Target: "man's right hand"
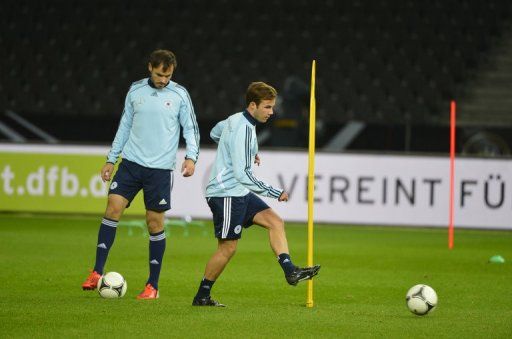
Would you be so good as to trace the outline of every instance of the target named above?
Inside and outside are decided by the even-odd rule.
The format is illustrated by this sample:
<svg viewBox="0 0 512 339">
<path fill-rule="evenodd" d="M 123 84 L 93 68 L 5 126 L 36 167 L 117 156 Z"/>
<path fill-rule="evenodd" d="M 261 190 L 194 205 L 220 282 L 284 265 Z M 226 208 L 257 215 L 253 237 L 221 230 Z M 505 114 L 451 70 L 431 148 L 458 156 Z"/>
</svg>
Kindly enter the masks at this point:
<svg viewBox="0 0 512 339">
<path fill-rule="evenodd" d="M 113 172 L 114 168 L 114 164 L 110 163 L 107 163 L 102 167 L 101 172 L 101 177 L 104 183 L 111 180 L 111 176 Z"/>
<path fill-rule="evenodd" d="M 284 190 L 279 197 L 278 200 L 278 201 L 282 202 L 280 201 L 286 201 L 284 202 L 288 201 L 289 198 L 288 193 L 287 194 Z"/>
</svg>

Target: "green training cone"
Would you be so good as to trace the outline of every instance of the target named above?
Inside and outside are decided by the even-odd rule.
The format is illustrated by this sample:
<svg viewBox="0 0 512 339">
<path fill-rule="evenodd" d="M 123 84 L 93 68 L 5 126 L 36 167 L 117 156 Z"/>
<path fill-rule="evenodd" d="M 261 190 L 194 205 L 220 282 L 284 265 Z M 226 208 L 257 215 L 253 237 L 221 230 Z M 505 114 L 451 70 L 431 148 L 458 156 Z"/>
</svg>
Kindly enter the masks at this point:
<svg viewBox="0 0 512 339">
<path fill-rule="evenodd" d="M 492 256 L 489 260 L 490 263 L 504 263 L 505 261 L 505 259 L 500 255 L 496 255 Z"/>
</svg>

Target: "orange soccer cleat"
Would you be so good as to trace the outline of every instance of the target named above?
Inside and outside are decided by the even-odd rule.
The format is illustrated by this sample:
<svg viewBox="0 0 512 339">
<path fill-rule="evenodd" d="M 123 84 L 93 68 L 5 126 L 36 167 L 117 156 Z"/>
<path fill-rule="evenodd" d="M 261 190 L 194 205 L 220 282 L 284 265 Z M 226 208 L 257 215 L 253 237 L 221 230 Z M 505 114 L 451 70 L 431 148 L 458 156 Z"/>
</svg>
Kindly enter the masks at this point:
<svg viewBox="0 0 512 339">
<path fill-rule="evenodd" d="M 144 291 L 137 296 L 137 299 L 155 299 L 159 298 L 159 294 L 158 290 L 154 288 L 150 283 L 146 284 Z"/>
<path fill-rule="evenodd" d="M 97 287 L 98 281 L 100 280 L 101 276 L 98 272 L 94 271 L 91 271 L 91 272 L 84 283 L 82 285 L 82 289 L 85 290 L 95 290 Z"/>
</svg>

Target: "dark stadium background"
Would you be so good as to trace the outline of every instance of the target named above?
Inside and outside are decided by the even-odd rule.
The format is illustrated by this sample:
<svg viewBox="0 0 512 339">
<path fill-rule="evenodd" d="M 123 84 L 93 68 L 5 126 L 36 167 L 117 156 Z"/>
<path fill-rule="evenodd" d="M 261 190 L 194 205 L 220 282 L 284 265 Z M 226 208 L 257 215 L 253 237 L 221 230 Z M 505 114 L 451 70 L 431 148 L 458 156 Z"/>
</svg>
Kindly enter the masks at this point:
<svg viewBox="0 0 512 339">
<path fill-rule="evenodd" d="M 386 0 L 365 1 L 361 0 L 291 1 L 287 0 L 149 1 L 48 1 L 40 2 L 7 0 L 0 2 L 1 29 L 0 42 L 0 123 L 24 137 L 26 142 L 46 142 L 21 124 L 19 117 L 53 136 L 63 143 L 108 144 L 112 141 L 122 110 L 125 95 L 130 83 L 146 76 L 147 55 L 155 48 L 171 49 L 178 56 L 178 68 L 173 79 L 186 87 L 191 94 L 202 136 L 202 146 L 210 144 L 208 132 L 217 121 L 243 108 L 243 94 L 249 82 L 259 80 L 273 84 L 281 94 L 276 116 L 259 130 L 268 132 L 261 144 L 265 147 L 307 147 L 307 117 L 311 60 L 317 59 L 317 144 L 319 150 L 324 149 L 343 128 L 353 132 L 351 139 L 339 151 L 391 151 L 448 153 L 449 101 L 455 99 L 458 105 L 457 153 L 490 156 L 509 156 L 512 145 L 512 100 L 509 93 L 512 82 L 512 39 L 511 28 L 512 2 L 504 0 L 475 1 L 471 0 L 398 1 Z M 0 142 L 12 141 L 6 134 L 0 132 Z"/>
</svg>

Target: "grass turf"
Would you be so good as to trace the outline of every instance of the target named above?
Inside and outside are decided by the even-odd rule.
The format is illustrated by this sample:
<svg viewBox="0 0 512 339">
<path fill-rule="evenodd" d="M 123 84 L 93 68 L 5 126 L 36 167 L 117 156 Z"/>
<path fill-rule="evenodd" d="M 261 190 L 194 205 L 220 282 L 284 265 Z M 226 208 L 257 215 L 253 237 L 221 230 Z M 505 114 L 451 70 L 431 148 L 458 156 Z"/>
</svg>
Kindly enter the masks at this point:
<svg viewBox="0 0 512 339">
<path fill-rule="evenodd" d="M 266 231 L 256 227 L 244 231 L 237 253 L 213 288 L 213 297 L 226 304 L 228 308 L 197 308 L 190 305 L 203 273 L 204 265 L 216 247 L 210 223 L 205 228 L 190 227 L 188 236 L 178 227 L 170 229 L 160 282 L 160 299 L 156 301 L 139 301 L 134 298 L 142 289 L 147 277 L 147 240 L 138 229 L 131 236 L 127 228 L 119 227 L 115 244 L 110 253 L 106 269 L 122 273 L 128 282 L 128 292 L 124 298 L 113 300 L 101 299 L 95 291 L 81 291 L 80 286 L 93 264 L 99 218 L 46 216 L 0 215 L 0 269 L 4 292 L 0 302 L 0 337 L 88 337 L 108 336 L 119 337 L 235 337 L 239 338 L 300 337 L 388 337 L 397 338 L 512 337 L 512 294 L 510 290 L 512 279 L 512 232 L 498 231 L 456 230 L 454 251 L 447 250 L 446 230 L 422 228 L 369 227 L 317 225 L 315 231 L 315 261 L 323 266 L 314 283 L 315 308 L 305 308 L 306 283 L 294 287 L 288 286 L 269 246 Z M 404 296 L 409 287 L 418 283 L 426 283 L 438 292 L 439 306 L 433 313 L 423 317 L 415 316 L 406 309 Z M 302 224 L 287 224 L 287 232 L 292 258 L 296 264 L 304 265 L 306 260 L 306 227 Z M 488 258 L 498 253 L 509 260 L 504 264 L 488 264 Z"/>
</svg>

